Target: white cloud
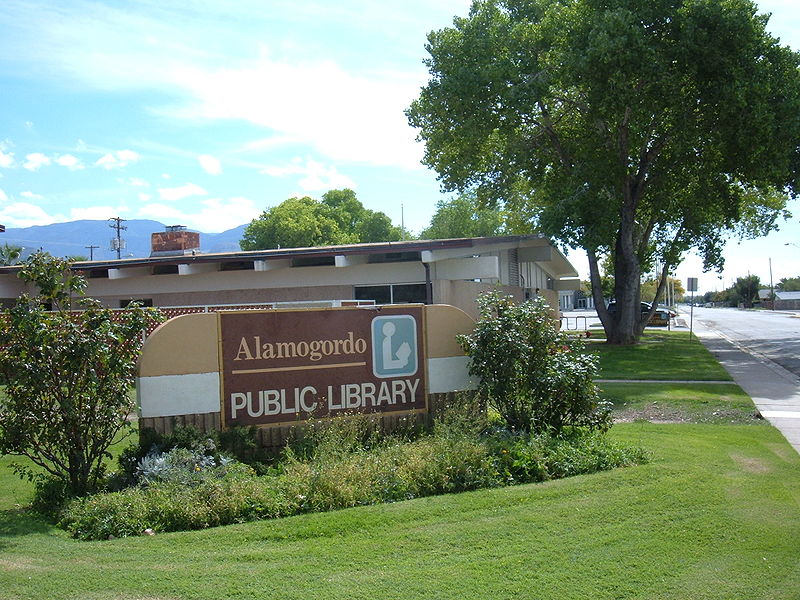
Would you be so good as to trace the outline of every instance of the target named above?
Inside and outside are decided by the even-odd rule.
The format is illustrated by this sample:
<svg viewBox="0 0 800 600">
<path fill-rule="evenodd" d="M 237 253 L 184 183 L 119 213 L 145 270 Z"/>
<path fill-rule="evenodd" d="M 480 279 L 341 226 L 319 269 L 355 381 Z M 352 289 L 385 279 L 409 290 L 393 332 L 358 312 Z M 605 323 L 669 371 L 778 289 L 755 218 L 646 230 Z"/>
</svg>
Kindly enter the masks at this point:
<svg viewBox="0 0 800 600">
<path fill-rule="evenodd" d="M 121 206 L 116 207 L 106 206 L 92 206 L 90 207 L 84 207 L 72 208 L 70 211 L 70 218 L 73 220 L 106 220 L 112 215 L 116 215 L 125 214 L 127 211 L 127 207 Z"/>
<path fill-rule="evenodd" d="M 207 195 L 208 193 L 205 189 L 198 185 L 193 183 L 188 183 L 181 186 L 170 188 L 159 188 L 158 191 L 161 199 L 169 201 L 178 201 L 192 196 Z"/>
<path fill-rule="evenodd" d="M 304 32 L 287 33 L 287 25 L 303 26 L 303 6 L 289 3 L 267 10 L 262 2 L 237 2 L 235 8 L 225 7 L 225 19 L 235 24 L 228 30 L 218 28 L 219 8 L 206 1 L 203 11 L 188 11 L 179 3 L 169 2 L 149 11 L 150 3 L 118 9 L 101 3 L 77 1 L 66 4 L 45 3 L 25 11 L 24 17 L 7 22 L 0 50 L 52 77 L 64 78 L 93 90 L 130 91 L 157 90 L 160 98 L 168 94 L 171 99 L 150 109 L 171 119 L 211 121 L 242 121 L 268 129 L 279 140 L 295 140 L 332 160 L 421 169 L 422 149 L 403 112 L 428 78 L 420 59 L 425 31 L 439 24 L 448 24 L 452 12 L 440 2 L 410 5 L 372 7 L 363 1 L 356 7 L 332 8 L 314 1 L 312 11 L 335 19 L 344 33 L 357 32 L 357 42 L 394 44 L 392 52 L 363 52 L 361 46 L 348 47 L 320 38 L 309 44 L 297 45 Z M 408 39 L 418 40 L 418 55 L 408 59 Z M 420 8 L 434 20 L 419 19 Z M 37 45 L 21 43 L 26 39 L 37 39 Z M 364 15 L 383 15 L 374 22 Z M 369 21 L 371 32 L 358 25 Z M 270 39 L 271 48 L 264 47 L 264 39 Z M 105 157 L 102 166 L 113 164 Z"/>
<path fill-rule="evenodd" d="M 144 193 L 140 193 L 138 196 L 139 200 L 143 202 L 147 202 L 152 199 L 152 195 L 150 194 Z"/>
<path fill-rule="evenodd" d="M 51 159 L 45 155 L 41 153 L 32 153 L 26 155 L 26 161 L 23 165 L 24 168 L 31 171 L 36 171 L 43 166 L 47 166 L 51 164 Z"/>
<path fill-rule="evenodd" d="M 54 162 L 59 165 L 67 168 L 72 171 L 84 169 L 84 165 L 81 163 L 80 159 L 73 155 L 69 154 L 65 154 L 56 157 Z"/>
<path fill-rule="evenodd" d="M 42 196 L 34 193 L 30 191 L 24 191 L 20 193 L 20 197 L 21 196 L 25 198 L 34 200 L 37 199 L 41 199 L 44 197 Z"/>
<path fill-rule="evenodd" d="M 281 166 L 269 166 L 263 169 L 262 173 L 275 177 L 284 177 L 296 175 L 302 175 L 297 184 L 305 191 L 313 191 L 328 190 L 334 188 L 356 188 L 356 183 L 348 177 L 338 172 L 334 166 L 327 166 L 322 163 L 309 158 L 305 159 L 295 158 L 290 164 Z"/>
<path fill-rule="evenodd" d="M 63 217 L 49 215 L 40 207 L 29 203 L 17 202 L 3 206 L 0 210 L 0 222 L 8 226 L 15 227 L 25 227 L 50 224 L 55 222 L 64 221 Z"/>
<path fill-rule="evenodd" d="M 410 168 L 419 168 L 423 149 L 415 140 L 415 131 L 409 127 L 403 111 L 417 95 L 423 80 L 418 77 L 398 73 L 369 76 L 347 71 L 334 61 L 326 60 L 310 63 L 274 61 L 263 57 L 254 61 L 240 61 L 235 67 L 213 70 L 189 64 L 173 75 L 175 84 L 192 99 L 185 105 L 162 110 L 163 115 L 175 118 L 210 120 L 242 120 L 271 129 L 280 138 L 291 138 L 313 147 L 316 151 L 333 160 Z"/>
<path fill-rule="evenodd" d="M 226 230 L 250 221 L 258 216 L 261 212 L 253 200 L 243 197 L 235 197 L 228 199 L 214 198 L 206 199 L 201 202 L 202 209 L 196 213 L 186 212 L 171 206 L 159 203 L 154 203 L 143 206 L 138 213 L 139 217 L 165 221 L 179 222 L 191 228 L 206 232 L 217 232 Z"/>
<path fill-rule="evenodd" d="M 180 221 L 185 224 L 186 220 L 183 212 L 174 207 L 159 203 L 153 203 L 142 206 L 139 210 L 137 215 L 138 217 L 164 221 L 168 221 L 172 220 L 176 221 Z"/>
<path fill-rule="evenodd" d="M 5 192 L 1 189 L 0 190 L 0 202 L 4 202 L 8 200 L 8 197 Z"/>
<path fill-rule="evenodd" d="M 209 155 L 204 154 L 198 157 L 198 161 L 202 169 L 207 173 L 213 175 L 220 175 L 222 172 L 221 163 L 216 157 Z"/>
<path fill-rule="evenodd" d="M 4 153 L 0 148 L 0 167 L 5 168 L 9 168 L 13 167 L 14 163 L 14 153 Z"/>
<path fill-rule="evenodd" d="M 138 161 L 140 157 L 139 154 L 131 150 L 122 150 L 118 151 L 107 153 L 95 162 L 95 165 L 105 168 L 107 170 L 124 167 L 131 163 Z"/>
</svg>

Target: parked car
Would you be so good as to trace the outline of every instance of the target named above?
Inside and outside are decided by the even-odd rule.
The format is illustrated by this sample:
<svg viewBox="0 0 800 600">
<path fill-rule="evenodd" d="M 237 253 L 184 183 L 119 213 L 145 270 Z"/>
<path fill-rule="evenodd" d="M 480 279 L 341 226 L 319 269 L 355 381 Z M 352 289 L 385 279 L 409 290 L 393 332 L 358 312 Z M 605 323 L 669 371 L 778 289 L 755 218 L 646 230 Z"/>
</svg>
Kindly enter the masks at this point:
<svg viewBox="0 0 800 600">
<path fill-rule="evenodd" d="M 662 305 L 658 305 L 657 310 L 661 311 L 665 311 L 669 313 L 670 317 L 674 318 L 675 317 L 677 316 L 677 312 L 674 310 L 666 306 Z"/>
<path fill-rule="evenodd" d="M 648 322 L 648 325 L 653 326 L 667 326 L 671 317 L 675 316 L 674 313 L 665 307 L 663 308 L 659 306 L 653 314 Z M 650 312 L 651 304 L 647 302 L 640 302 L 640 308 L 642 313 Z M 611 301 L 607 307 L 608 311 L 613 314 L 616 312 L 617 308 L 616 301 Z"/>
</svg>

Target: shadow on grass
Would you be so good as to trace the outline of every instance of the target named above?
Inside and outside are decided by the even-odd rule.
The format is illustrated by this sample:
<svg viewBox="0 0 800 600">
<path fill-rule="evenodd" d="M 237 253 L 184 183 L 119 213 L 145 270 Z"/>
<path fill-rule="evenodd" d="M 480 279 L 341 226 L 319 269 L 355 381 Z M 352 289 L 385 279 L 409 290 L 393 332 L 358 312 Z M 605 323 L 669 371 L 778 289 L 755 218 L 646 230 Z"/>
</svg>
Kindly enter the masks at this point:
<svg viewBox="0 0 800 600">
<path fill-rule="evenodd" d="M 4 538 L 23 536 L 33 534 L 48 533 L 53 529 L 53 525 L 49 523 L 40 515 L 28 509 L 12 509 L 0 510 L 0 549 L 8 545 Z"/>
</svg>

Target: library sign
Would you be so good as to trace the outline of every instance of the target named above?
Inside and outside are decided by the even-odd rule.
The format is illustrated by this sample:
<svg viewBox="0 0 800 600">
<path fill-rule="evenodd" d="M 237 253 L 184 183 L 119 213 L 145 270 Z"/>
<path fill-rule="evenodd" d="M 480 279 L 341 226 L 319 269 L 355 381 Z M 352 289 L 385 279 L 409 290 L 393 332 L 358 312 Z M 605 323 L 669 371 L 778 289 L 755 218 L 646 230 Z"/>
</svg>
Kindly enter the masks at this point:
<svg viewBox="0 0 800 600">
<path fill-rule="evenodd" d="M 137 380 L 140 426 L 169 430 L 173 423 L 193 423 L 203 427 L 225 428 L 234 425 L 254 425 L 267 427 L 355 412 L 392 415 L 427 411 L 427 395 L 474 388 L 467 358 L 456 342 L 456 335 L 473 331 L 474 321 L 460 309 L 445 305 L 392 305 L 388 306 L 249 311 L 229 311 L 180 315 L 162 324 L 146 339 L 139 363 Z"/>
<path fill-rule="evenodd" d="M 400 308 L 384 307 L 379 311 L 371 309 L 241 312 L 219 312 L 222 413 L 223 425 L 272 424 L 303 419 L 335 416 L 344 412 L 387 412 L 425 409 L 426 393 L 423 353 L 423 315 L 421 306 Z"/>
</svg>

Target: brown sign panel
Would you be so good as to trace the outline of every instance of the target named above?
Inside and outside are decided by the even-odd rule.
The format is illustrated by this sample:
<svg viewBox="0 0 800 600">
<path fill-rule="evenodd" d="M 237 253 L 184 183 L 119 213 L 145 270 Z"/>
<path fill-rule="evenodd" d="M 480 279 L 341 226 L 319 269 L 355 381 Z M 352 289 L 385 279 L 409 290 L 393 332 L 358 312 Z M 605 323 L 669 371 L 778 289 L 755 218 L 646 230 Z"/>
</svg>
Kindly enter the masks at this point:
<svg viewBox="0 0 800 600">
<path fill-rule="evenodd" d="M 423 317 L 422 305 L 310 310 L 283 310 L 219 312 L 222 413 L 225 426 L 284 423 L 356 412 L 367 413 L 424 410 L 426 406 Z"/>
</svg>

